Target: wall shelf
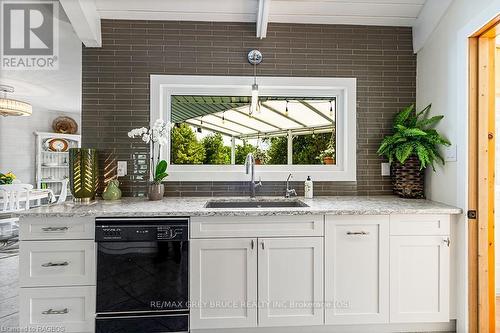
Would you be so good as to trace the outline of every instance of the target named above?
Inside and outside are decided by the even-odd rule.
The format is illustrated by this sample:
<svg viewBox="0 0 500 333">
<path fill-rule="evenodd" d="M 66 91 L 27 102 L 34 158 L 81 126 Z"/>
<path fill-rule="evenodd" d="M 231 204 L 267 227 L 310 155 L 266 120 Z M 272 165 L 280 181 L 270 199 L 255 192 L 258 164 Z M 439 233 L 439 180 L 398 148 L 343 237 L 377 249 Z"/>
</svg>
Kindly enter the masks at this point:
<svg viewBox="0 0 500 333">
<path fill-rule="evenodd" d="M 63 139 L 67 141 L 69 148 L 77 148 L 81 147 L 81 136 L 79 135 L 61 134 L 57 133 L 35 132 L 36 140 L 36 187 L 39 189 L 44 188 L 51 189 L 56 196 L 59 195 L 62 189 L 62 180 L 69 178 L 69 155 L 68 151 L 61 152 L 55 151 L 50 151 L 46 149 L 45 142 L 51 139 Z M 53 164 L 51 165 L 43 165 L 45 164 Z"/>
</svg>

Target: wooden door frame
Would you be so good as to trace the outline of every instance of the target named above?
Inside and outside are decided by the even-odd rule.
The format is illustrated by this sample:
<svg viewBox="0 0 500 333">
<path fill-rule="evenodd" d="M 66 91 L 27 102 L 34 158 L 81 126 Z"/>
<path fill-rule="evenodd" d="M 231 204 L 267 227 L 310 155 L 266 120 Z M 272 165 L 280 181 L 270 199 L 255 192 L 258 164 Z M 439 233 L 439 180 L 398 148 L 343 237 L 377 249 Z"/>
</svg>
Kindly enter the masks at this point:
<svg viewBox="0 0 500 333">
<path fill-rule="evenodd" d="M 495 38 L 499 31 L 500 16 L 498 16 L 469 38 L 469 149 L 468 210 L 477 212 L 477 218 L 470 216 L 468 228 L 468 255 L 469 332 L 495 332 L 495 286 L 494 219 L 494 177 L 495 155 Z"/>
</svg>

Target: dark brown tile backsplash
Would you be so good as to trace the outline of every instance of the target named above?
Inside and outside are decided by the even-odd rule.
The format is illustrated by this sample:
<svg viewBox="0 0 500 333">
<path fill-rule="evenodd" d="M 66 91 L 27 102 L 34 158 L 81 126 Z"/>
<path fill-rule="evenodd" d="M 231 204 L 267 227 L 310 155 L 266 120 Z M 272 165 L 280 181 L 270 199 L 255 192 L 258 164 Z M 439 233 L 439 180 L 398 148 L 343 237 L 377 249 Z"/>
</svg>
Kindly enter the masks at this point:
<svg viewBox="0 0 500 333">
<path fill-rule="evenodd" d="M 101 167 L 111 154 L 113 159 L 129 161 L 129 175 L 122 180 L 122 190 L 126 196 L 143 195 L 148 177 L 148 147 L 126 137 L 129 129 L 149 125 L 149 74 L 221 75 L 253 75 L 252 68 L 246 60 L 247 51 L 256 47 L 264 54 L 264 61 L 258 68 L 258 76 L 357 77 L 357 178 L 358 182 L 315 182 L 315 195 L 371 195 L 391 193 L 390 178 L 380 176 L 380 163 L 384 160 L 376 155 L 376 149 L 382 137 L 390 132 L 392 118 L 397 111 L 415 100 L 416 78 L 416 56 L 412 53 L 412 28 L 365 26 L 281 24 L 269 24 L 267 38 L 261 40 L 255 39 L 255 23 L 234 23 L 102 20 L 103 48 L 83 48 L 83 94 L 82 137 L 84 146 L 98 148 L 101 153 Z M 167 196 L 195 196 L 247 195 L 247 184 L 243 182 L 174 182 L 167 185 Z M 264 182 L 260 195 L 283 195 L 284 182 Z M 303 182 L 294 182 L 300 196 L 303 191 Z"/>
</svg>

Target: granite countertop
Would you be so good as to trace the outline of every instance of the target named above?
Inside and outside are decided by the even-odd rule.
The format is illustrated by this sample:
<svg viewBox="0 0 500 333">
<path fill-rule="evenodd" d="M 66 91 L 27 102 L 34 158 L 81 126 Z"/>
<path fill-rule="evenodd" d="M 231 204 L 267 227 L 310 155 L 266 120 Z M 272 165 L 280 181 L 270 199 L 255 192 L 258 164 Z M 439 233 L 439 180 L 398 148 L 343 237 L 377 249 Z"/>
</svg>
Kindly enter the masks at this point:
<svg viewBox="0 0 500 333">
<path fill-rule="evenodd" d="M 419 200 L 403 199 L 393 196 L 337 196 L 333 197 L 317 197 L 313 199 L 295 198 L 288 200 L 301 200 L 310 207 L 278 208 L 204 208 L 208 200 L 231 201 L 237 200 L 248 201 L 249 197 L 223 197 L 217 198 L 201 197 L 165 198 L 161 201 L 149 201 L 145 198 L 123 198 L 117 201 L 107 201 L 99 200 L 87 205 L 69 203 L 58 205 L 44 206 L 16 213 L 15 216 L 44 217 L 72 217 L 95 216 L 251 216 L 323 214 L 344 215 L 365 215 L 404 214 L 459 214 L 463 211 L 458 208 L 427 200 Z M 285 200 L 278 197 L 259 197 L 253 200 Z"/>
</svg>

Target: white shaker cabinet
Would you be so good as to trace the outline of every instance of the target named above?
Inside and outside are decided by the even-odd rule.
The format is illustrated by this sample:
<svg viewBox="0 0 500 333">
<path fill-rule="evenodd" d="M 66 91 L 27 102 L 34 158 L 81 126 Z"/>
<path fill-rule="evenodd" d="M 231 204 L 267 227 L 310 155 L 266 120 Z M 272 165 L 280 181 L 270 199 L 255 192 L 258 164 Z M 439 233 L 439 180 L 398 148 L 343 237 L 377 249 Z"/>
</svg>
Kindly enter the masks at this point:
<svg viewBox="0 0 500 333">
<path fill-rule="evenodd" d="M 204 328 L 222 328 L 253 327 L 257 326 L 257 239 L 249 238 L 239 239 L 217 239 L 191 240 L 190 244 L 191 260 L 190 299 L 192 303 L 190 323 L 191 329 Z"/>
<path fill-rule="evenodd" d="M 259 326 L 263 327 L 272 326 L 298 326 L 323 325 L 323 237 L 305 237 L 303 238 L 259 238 L 258 256 L 259 316 Z"/>
<path fill-rule="evenodd" d="M 326 304 L 325 319 L 326 324 L 336 325 L 387 323 L 389 319 L 389 216 L 327 216 L 325 227 L 325 300 Z"/>
<path fill-rule="evenodd" d="M 449 289 L 450 280 L 449 275 L 450 255 L 449 240 L 448 236 L 391 236 L 391 280 L 391 322 L 447 322 L 449 318 L 449 304 L 450 300 Z"/>
</svg>

